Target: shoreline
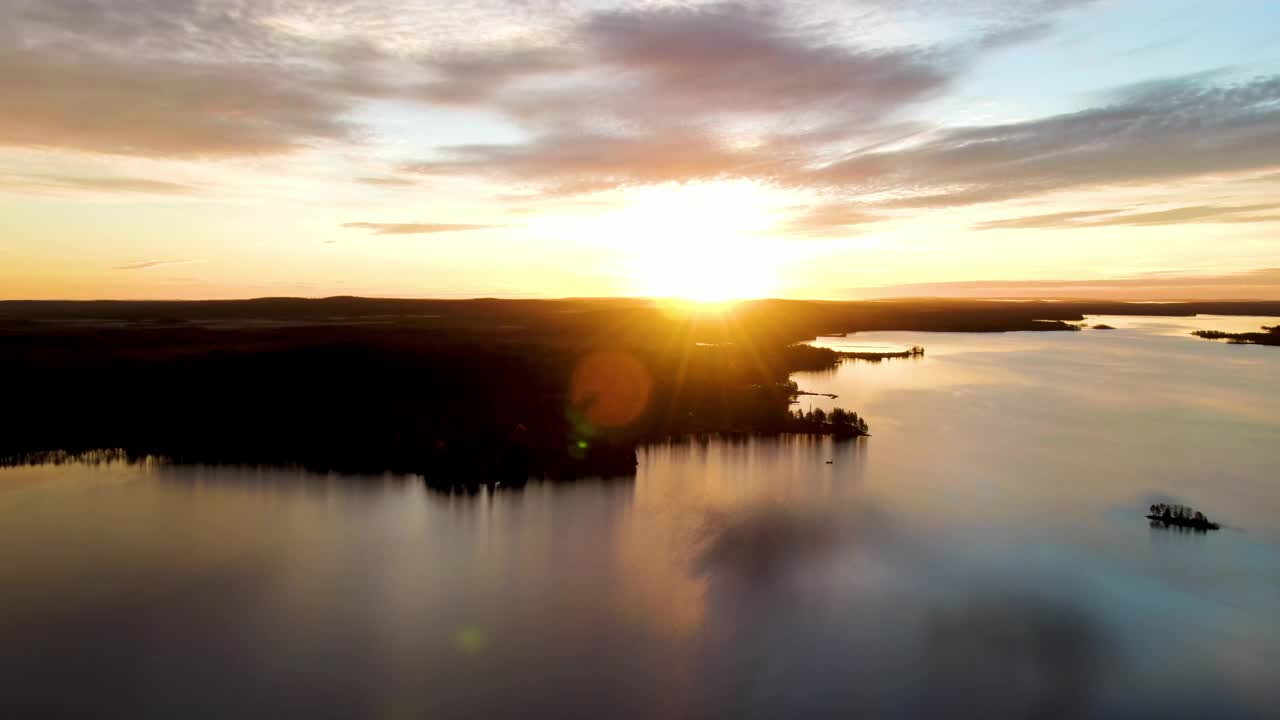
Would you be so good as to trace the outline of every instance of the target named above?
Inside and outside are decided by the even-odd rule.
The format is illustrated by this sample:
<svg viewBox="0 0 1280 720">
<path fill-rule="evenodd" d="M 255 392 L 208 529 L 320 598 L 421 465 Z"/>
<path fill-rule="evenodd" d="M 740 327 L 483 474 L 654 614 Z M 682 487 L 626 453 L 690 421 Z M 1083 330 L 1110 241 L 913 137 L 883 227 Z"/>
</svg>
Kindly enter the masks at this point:
<svg viewBox="0 0 1280 720">
<path fill-rule="evenodd" d="M 523 484 L 530 481 L 569 481 L 594 477 L 609 478 L 628 478 L 636 476 L 639 464 L 638 453 L 643 448 L 673 444 L 704 443 L 714 439 L 735 443 L 758 439 L 790 437 L 829 437 L 839 443 L 872 436 L 869 432 L 839 428 L 829 425 L 823 428 L 794 426 L 774 431 L 728 430 L 689 433 L 649 438 L 627 446 L 595 448 L 577 458 L 549 457 L 541 452 L 522 457 L 506 456 L 507 462 L 495 466 L 486 455 L 478 455 L 467 462 L 462 457 L 443 464 L 427 458 L 386 463 L 340 463 L 231 456 L 221 457 L 178 455 L 114 448 L 32 450 L 0 457 L 0 470 L 46 466 L 123 464 L 131 466 L 152 464 L 188 467 L 200 466 L 298 470 L 318 475 L 331 474 L 347 477 L 399 475 L 420 477 L 428 486 L 441 489 Z"/>
</svg>

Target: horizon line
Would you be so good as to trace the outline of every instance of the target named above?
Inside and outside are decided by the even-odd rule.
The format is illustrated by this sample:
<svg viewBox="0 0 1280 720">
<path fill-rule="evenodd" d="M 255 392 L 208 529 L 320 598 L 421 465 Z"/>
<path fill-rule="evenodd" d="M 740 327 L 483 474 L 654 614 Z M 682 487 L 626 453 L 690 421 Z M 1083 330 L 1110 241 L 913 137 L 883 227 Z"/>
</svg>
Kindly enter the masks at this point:
<svg viewBox="0 0 1280 720">
<path fill-rule="evenodd" d="M 228 298 L 58 298 L 0 298 L 0 303 L 192 303 L 295 301 L 371 300 L 375 301 L 454 302 L 494 301 L 505 302 L 552 302 L 575 301 L 644 300 L 656 302 L 668 301 L 700 305 L 733 305 L 757 302 L 863 303 L 878 302 L 922 301 L 1037 302 L 1107 302 L 1136 304 L 1222 303 L 1278 303 L 1280 297 L 1189 297 L 1145 298 L 1068 296 L 1015 296 L 900 295 L 850 298 L 827 298 L 771 296 L 707 301 L 673 296 L 619 295 L 580 296 L 542 296 L 534 297 L 481 295 L 460 297 L 372 295 L 266 295 Z"/>
</svg>

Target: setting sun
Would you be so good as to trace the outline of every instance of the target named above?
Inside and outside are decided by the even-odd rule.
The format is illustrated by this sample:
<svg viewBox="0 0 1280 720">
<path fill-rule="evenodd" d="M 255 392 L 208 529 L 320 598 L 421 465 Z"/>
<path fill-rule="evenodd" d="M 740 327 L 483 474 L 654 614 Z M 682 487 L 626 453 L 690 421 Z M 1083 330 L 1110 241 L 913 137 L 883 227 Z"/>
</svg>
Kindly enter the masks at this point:
<svg viewBox="0 0 1280 720">
<path fill-rule="evenodd" d="M 730 243 L 706 242 L 699 244 L 683 244 L 677 243 L 655 250 L 651 255 L 636 262 L 634 272 L 639 294 L 658 298 L 675 298 L 709 304 L 768 296 L 774 285 L 773 274 L 766 260 L 751 251 L 732 247 Z"/>
<path fill-rule="evenodd" d="M 769 296 L 777 287 L 778 252 L 763 235 L 773 224 L 765 190 L 750 182 L 717 182 L 646 189 L 632 194 L 626 208 L 608 217 L 606 232 L 616 240 L 625 257 L 622 273 L 633 294 L 664 298 L 676 298 L 708 304 Z"/>
</svg>

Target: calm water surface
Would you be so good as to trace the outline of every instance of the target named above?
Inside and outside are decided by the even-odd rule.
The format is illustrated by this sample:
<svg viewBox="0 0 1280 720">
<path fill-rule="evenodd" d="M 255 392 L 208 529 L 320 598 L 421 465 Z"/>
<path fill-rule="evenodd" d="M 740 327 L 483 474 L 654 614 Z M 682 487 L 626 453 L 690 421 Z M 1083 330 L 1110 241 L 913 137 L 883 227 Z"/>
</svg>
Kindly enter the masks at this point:
<svg viewBox="0 0 1280 720">
<path fill-rule="evenodd" d="M 1210 343 L 1185 336 L 1191 328 L 1251 329 L 1274 318 L 1098 318 L 1120 330 L 999 335 L 868 333 L 822 341 L 834 347 L 927 346 L 924 359 L 845 363 L 832 372 L 796 374 L 800 387 L 840 398 L 802 397 L 802 406 L 847 406 L 868 416 L 874 437 L 843 443 L 811 438 L 693 441 L 645 448 L 636 476 L 448 496 L 405 477 L 338 478 L 284 470 L 109 464 L 0 469 L 0 717 L 23 717 L 36 708 L 84 715 L 390 717 L 1124 717 L 1277 717 L 1280 700 L 1280 349 Z M 1221 532 L 1199 535 L 1148 528 L 1142 508 L 1158 499 L 1190 503 L 1225 524 Z"/>
</svg>

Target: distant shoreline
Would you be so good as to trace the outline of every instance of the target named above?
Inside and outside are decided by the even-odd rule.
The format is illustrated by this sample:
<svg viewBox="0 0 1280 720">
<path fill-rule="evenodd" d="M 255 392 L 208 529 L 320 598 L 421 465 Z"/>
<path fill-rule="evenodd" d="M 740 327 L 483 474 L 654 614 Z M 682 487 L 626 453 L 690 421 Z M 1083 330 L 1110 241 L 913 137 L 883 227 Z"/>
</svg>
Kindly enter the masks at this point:
<svg viewBox="0 0 1280 720">
<path fill-rule="evenodd" d="M 1262 332 L 1234 333 L 1212 330 L 1203 330 L 1195 331 L 1191 334 L 1204 339 L 1215 340 L 1226 340 L 1232 344 L 1248 344 L 1268 346 L 1280 346 L 1280 324 L 1273 326 L 1265 326 L 1261 328 Z"/>
</svg>

